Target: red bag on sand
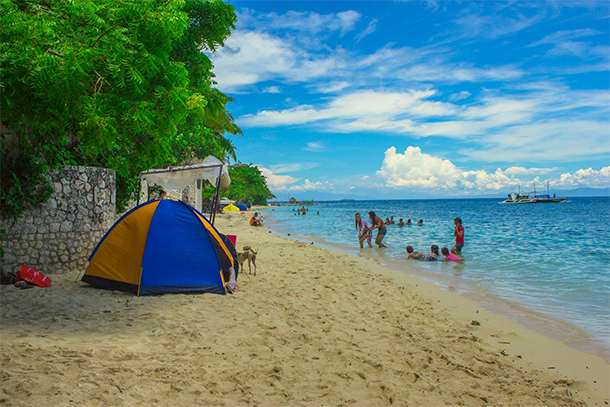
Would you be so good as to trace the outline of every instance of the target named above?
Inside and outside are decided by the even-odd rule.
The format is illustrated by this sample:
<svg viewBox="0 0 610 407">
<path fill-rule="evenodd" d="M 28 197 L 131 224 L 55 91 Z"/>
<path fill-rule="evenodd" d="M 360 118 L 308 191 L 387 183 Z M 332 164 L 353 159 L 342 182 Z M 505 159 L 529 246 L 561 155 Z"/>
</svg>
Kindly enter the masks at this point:
<svg viewBox="0 0 610 407">
<path fill-rule="evenodd" d="M 51 284 L 51 280 L 43 274 L 25 265 L 23 265 L 19 270 L 14 280 L 15 282 L 19 281 L 24 280 L 29 283 L 34 284 L 41 287 L 47 287 Z"/>
</svg>

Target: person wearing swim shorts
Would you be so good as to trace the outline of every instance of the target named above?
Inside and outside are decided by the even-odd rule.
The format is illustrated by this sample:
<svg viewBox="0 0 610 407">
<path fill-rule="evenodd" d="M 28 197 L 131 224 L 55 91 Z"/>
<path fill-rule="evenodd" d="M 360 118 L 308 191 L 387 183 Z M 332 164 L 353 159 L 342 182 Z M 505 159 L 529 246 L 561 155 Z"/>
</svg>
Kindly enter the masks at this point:
<svg viewBox="0 0 610 407">
<path fill-rule="evenodd" d="M 355 213 L 355 224 L 358 231 L 359 244 L 361 249 L 363 248 L 363 242 L 366 240 L 370 248 L 372 248 L 371 239 L 371 234 L 367 222 L 363 219 L 359 213 Z"/>
<path fill-rule="evenodd" d="M 464 228 L 462 225 L 462 219 L 458 217 L 454 219 L 454 235 L 456 238 L 456 242 L 455 246 L 451 249 L 451 253 L 457 255 L 461 254 L 461 250 L 464 245 Z"/>
<path fill-rule="evenodd" d="M 385 236 L 387 232 L 386 226 L 383 221 L 380 217 L 376 215 L 374 211 L 370 211 L 369 216 L 371 220 L 372 226 L 367 229 L 371 232 L 374 229 L 378 229 L 378 233 L 375 242 L 379 248 L 386 248 L 388 247 L 381 242 Z"/>
</svg>

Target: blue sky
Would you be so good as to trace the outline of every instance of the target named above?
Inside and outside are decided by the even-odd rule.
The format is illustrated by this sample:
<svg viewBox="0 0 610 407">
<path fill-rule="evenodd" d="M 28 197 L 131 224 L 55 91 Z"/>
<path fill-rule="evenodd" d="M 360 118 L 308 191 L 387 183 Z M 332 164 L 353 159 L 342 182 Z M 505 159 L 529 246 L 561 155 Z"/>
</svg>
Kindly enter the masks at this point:
<svg viewBox="0 0 610 407">
<path fill-rule="evenodd" d="M 534 1 L 530 2 L 378 1 L 232 1 L 238 12 L 238 26 L 223 48 L 211 55 L 219 89 L 236 99 L 229 107 L 245 135 L 233 138 L 241 162 L 257 164 L 263 171 L 270 187 L 281 201 L 293 196 L 299 199 L 367 198 L 394 199 L 499 195 L 548 183 L 552 190 L 610 186 L 610 3 L 606 1 Z"/>
</svg>

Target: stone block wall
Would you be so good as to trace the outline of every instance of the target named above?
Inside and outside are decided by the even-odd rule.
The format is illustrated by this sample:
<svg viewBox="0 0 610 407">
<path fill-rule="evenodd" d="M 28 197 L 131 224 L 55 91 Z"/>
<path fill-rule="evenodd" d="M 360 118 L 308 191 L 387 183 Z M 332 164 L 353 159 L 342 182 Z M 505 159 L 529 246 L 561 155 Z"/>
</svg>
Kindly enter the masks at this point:
<svg viewBox="0 0 610 407">
<path fill-rule="evenodd" d="M 0 220 L 0 229 L 5 229 L 6 233 L 1 240 L 4 251 L 3 266 L 5 270 L 16 272 L 23 263 L 45 274 L 60 273 L 83 269 L 89 256 L 99 241 L 116 220 L 116 174 L 112 170 L 100 168 L 76 166 L 66 166 L 48 176 L 54 189 L 53 195 L 41 208 L 27 212 L 22 217 L 15 220 Z"/>
</svg>

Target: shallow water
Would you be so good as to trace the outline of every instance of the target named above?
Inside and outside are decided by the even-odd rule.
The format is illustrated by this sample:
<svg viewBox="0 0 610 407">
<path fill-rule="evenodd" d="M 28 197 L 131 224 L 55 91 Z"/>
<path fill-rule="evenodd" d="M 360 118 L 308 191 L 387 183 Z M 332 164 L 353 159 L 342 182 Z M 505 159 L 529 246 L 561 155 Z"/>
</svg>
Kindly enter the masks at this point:
<svg viewBox="0 0 610 407">
<path fill-rule="evenodd" d="M 285 206 L 265 209 L 265 214 L 275 229 L 299 235 L 316 237 L 337 248 L 373 258 L 389 267 L 419 276 L 449 289 L 464 293 L 491 309 L 515 319 L 523 325 L 538 324 L 531 314 L 523 316 L 525 310 L 534 310 L 559 322 L 551 326 L 527 326 L 545 334 L 565 341 L 582 349 L 607 356 L 610 349 L 610 198 L 574 198 L 564 204 L 502 205 L 492 199 L 358 201 L 323 203 L 310 206 L 307 216 L 294 215 L 295 206 Z M 384 242 L 390 249 L 359 249 L 353 214 L 359 211 L 369 223 L 368 212 L 372 210 L 383 219 L 393 216 L 395 221 L 410 219 L 414 223 L 423 218 L 424 226 L 389 226 Z M 465 230 L 465 245 L 462 251 L 463 263 L 407 261 L 405 247 L 410 245 L 427 254 L 432 244 L 451 248 L 455 242 L 452 219 L 461 216 Z M 569 323 L 581 329 L 568 332 Z"/>
</svg>

